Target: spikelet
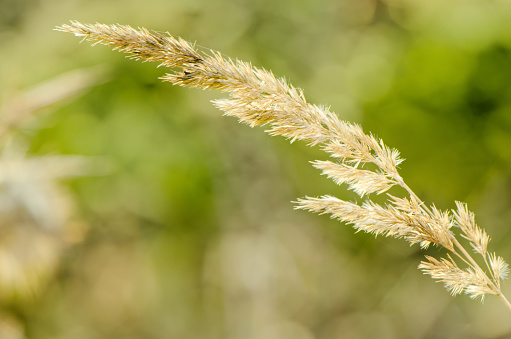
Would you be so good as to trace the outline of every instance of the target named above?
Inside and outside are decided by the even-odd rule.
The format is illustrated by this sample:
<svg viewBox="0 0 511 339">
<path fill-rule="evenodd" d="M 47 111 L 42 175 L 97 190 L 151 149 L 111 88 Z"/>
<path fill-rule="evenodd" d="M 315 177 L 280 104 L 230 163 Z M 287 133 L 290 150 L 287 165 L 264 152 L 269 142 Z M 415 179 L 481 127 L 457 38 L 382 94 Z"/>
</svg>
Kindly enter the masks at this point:
<svg viewBox="0 0 511 339">
<path fill-rule="evenodd" d="M 469 241 L 474 251 L 484 256 L 487 254 L 487 246 L 490 240 L 489 236 L 487 235 L 485 231 L 480 228 L 476 225 L 475 220 L 474 213 L 468 211 L 466 203 L 456 202 L 457 210 L 453 210 L 454 217 L 456 222 L 456 226 L 460 228 L 462 232 L 462 236 Z"/>
<path fill-rule="evenodd" d="M 349 184 L 349 188 L 362 197 L 373 193 L 381 194 L 389 190 L 392 186 L 398 183 L 394 180 L 389 178 L 381 173 L 361 169 L 342 163 L 336 163 L 329 161 L 313 161 L 312 163 L 315 168 L 322 170 L 322 173 L 339 185 L 345 183 Z"/>
<path fill-rule="evenodd" d="M 463 292 L 474 299 L 479 297 L 483 302 L 485 294 L 498 294 L 492 286 L 486 275 L 471 268 L 464 270 L 460 269 L 454 261 L 449 256 L 449 260 L 442 258 L 438 260 L 430 256 L 426 256 L 429 262 L 421 262 L 419 269 L 423 270 L 425 273 L 431 275 L 433 279 L 436 279 L 443 283 L 446 288 L 453 296 Z"/>
<path fill-rule="evenodd" d="M 504 260 L 502 257 L 498 256 L 494 253 L 490 253 L 489 255 L 488 253 L 489 263 L 488 267 L 489 266 L 492 272 L 492 276 L 498 289 L 500 290 L 500 281 L 506 279 L 510 271 L 509 266 Z"/>
</svg>

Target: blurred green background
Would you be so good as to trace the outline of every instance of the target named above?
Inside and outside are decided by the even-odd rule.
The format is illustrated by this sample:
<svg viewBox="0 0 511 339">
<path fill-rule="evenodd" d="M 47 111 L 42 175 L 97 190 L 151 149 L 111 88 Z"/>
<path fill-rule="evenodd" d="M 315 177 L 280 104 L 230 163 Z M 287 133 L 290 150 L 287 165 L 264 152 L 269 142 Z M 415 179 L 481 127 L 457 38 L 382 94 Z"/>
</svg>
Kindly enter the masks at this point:
<svg viewBox="0 0 511 339">
<path fill-rule="evenodd" d="M 165 338 L 294 338 L 298 339 L 371 338 L 511 338 L 511 313 L 492 295 L 482 304 L 465 296 L 451 297 L 442 287 L 416 269 L 424 254 L 443 255 L 437 247 L 424 251 L 403 241 L 362 234 L 327 217 L 294 210 L 291 202 L 299 197 L 329 194 L 354 201 L 358 198 L 320 175 L 308 162 L 327 157 L 318 150 L 264 134 L 262 128 L 251 129 L 225 117 L 208 102 L 223 93 L 176 87 L 157 80 L 166 70 L 130 60 L 104 46 L 92 47 L 75 37 L 51 29 L 69 21 L 129 24 L 170 33 L 271 70 L 304 90 L 309 102 L 328 105 L 344 119 L 358 122 L 401 152 L 406 161 L 401 165 L 403 177 L 422 199 L 443 209 L 453 208 L 455 200 L 465 201 L 493 239 L 489 247 L 511 262 L 511 2 L 503 0 L 473 1 L 362 0 L 291 1 L 205 0 L 0 0 L 0 221 L 0 339 Z M 503 289 L 511 297 L 510 282 Z"/>
</svg>

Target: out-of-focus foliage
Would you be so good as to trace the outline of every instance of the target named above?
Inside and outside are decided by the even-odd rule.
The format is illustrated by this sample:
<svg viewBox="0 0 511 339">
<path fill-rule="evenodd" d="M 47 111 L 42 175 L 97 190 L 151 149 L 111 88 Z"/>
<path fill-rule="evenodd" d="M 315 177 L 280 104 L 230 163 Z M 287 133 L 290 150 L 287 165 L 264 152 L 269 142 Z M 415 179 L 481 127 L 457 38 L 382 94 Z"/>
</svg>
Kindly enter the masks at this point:
<svg viewBox="0 0 511 339">
<path fill-rule="evenodd" d="M 325 156 L 319 151 L 265 135 L 261 128 L 250 129 L 220 115 L 208 101 L 223 94 L 175 87 L 156 80 L 165 70 L 128 60 L 104 47 L 93 48 L 51 28 L 71 20 L 128 24 L 172 33 L 274 71 L 305 90 L 308 101 L 327 104 L 343 118 L 358 122 L 400 151 L 406 160 L 401 166 L 406 181 L 425 201 L 443 209 L 454 208 L 454 199 L 468 202 L 478 221 L 492 236 L 491 248 L 511 260 L 511 74 L 511 3 L 505 1 L 330 0 L 326 1 L 159 0 L 129 1 L 0 0 L 0 98 L 1 102 L 0 215 L 0 338 L 323 338 L 497 338 L 511 335 L 510 315 L 495 297 L 480 305 L 463 296 L 454 298 L 415 268 L 425 253 L 398 240 L 373 238 L 326 218 L 292 210 L 292 200 L 305 195 L 333 194 L 355 200 L 312 168 L 308 162 Z M 503 290 L 511 295 L 510 283 Z"/>
</svg>

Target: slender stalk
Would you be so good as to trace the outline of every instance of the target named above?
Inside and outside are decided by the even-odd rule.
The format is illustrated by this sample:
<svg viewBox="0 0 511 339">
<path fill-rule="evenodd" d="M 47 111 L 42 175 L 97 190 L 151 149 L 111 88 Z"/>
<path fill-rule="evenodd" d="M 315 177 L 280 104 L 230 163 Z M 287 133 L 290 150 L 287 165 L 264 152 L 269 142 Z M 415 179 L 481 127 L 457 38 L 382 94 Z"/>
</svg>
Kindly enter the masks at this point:
<svg viewBox="0 0 511 339">
<path fill-rule="evenodd" d="M 511 311 L 511 304 L 505 296 L 501 293 L 496 295 L 503 301 L 507 308 Z"/>
</svg>

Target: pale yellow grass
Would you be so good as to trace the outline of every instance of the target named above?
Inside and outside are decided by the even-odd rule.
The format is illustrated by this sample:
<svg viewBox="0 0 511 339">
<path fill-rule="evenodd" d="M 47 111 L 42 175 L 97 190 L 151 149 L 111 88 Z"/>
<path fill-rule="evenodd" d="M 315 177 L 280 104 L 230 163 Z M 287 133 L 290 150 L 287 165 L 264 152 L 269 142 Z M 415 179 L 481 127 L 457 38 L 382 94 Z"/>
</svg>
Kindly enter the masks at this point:
<svg viewBox="0 0 511 339">
<path fill-rule="evenodd" d="M 249 63 L 224 57 L 218 52 L 199 52 L 193 44 L 178 37 L 151 31 L 144 28 L 135 29 L 129 26 L 96 24 L 84 24 L 74 21 L 69 25 L 59 26 L 57 30 L 70 33 L 99 44 L 109 45 L 137 60 L 154 61 L 174 70 L 160 78 L 177 85 L 220 90 L 229 94 L 228 98 L 214 100 L 213 104 L 228 115 L 233 116 L 252 127 L 259 125 L 269 125 L 267 132 L 271 135 L 281 135 L 293 141 L 302 140 L 312 147 L 317 145 L 331 157 L 333 161 L 313 161 L 313 165 L 338 184 L 347 184 L 349 188 L 362 197 L 386 192 L 393 186 L 403 187 L 403 195 L 399 197 L 388 194 L 386 204 L 377 204 L 369 199 L 360 205 L 330 196 L 298 198 L 296 208 L 328 214 L 332 217 L 351 225 L 357 230 L 404 239 L 412 244 L 418 243 L 423 249 L 432 244 L 441 246 L 447 250 L 446 258 L 439 259 L 429 256 L 418 266 L 423 272 L 442 282 L 452 295 L 463 293 L 482 300 L 486 294 L 497 295 L 511 312 L 511 304 L 502 293 L 501 282 L 508 275 L 509 267 L 502 257 L 488 251 L 489 235 L 475 223 L 474 215 L 464 203 L 456 202 L 456 210 L 443 211 L 422 202 L 399 175 L 398 166 L 402 161 L 397 150 L 389 148 L 382 140 L 364 132 L 359 125 L 342 120 L 328 108 L 308 103 L 302 91 L 294 87 L 283 79 L 275 77 L 272 72 L 253 66 Z M 465 238 L 479 258 L 480 264 L 459 241 L 459 237 Z"/>
</svg>

